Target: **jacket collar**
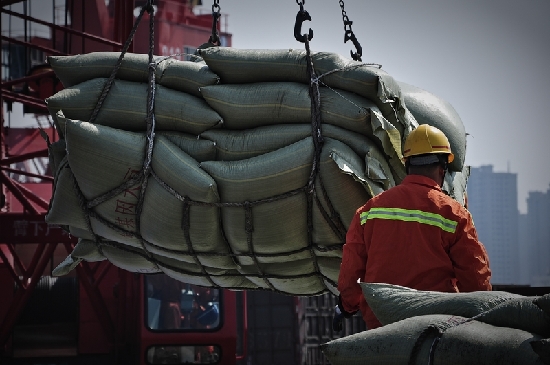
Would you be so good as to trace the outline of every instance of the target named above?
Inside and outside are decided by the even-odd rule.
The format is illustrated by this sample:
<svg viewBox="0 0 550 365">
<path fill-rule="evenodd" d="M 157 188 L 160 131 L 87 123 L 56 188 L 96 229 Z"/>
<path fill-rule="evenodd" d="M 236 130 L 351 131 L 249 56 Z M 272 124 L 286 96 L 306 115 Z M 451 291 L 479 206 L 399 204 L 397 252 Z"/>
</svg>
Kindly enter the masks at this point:
<svg viewBox="0 0 550 365">
<path fill-rule="evenodd" d="M 433 180 L 430 178 L 420 175 L 407 175 L 404 179 L 402 183 L 405 184 L 414 184 L 423 185 L 437 190 L 442 191 L 440 186 Z"/>
</svg>

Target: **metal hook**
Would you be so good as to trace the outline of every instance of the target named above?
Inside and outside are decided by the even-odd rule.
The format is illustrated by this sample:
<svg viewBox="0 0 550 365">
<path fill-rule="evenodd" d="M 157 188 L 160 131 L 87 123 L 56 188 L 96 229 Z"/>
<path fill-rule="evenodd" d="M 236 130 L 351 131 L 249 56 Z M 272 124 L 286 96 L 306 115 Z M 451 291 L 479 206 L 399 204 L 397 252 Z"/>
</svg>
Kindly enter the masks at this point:
<svg viewBox="0 0 550 365">
<path fill-rule="evenodd" d="M 341 8 L 344 27 L 345 32 L 344 43 L 351 39 L 357 51 L 357 52 L 350 51 L 351 56 L 353 60 L 357 61 L 361 61 L 362 52 L 362 48 L 352 30 L 352 26 L 353 22 L 349 18 L 344 8 L 345 5 L 343 0 L 338 0 Z"/>
<path fill-rule="evenodd" d="M 357 51 L 356 53 L 350 50 L 350 54 L 353 60 L 358 61 L 362 61 L 361 56 L 362 58 L 362 48 L 354 33 L 350 30 L 351 31 L 346 31 L 344 41 L 345 44 L 348 40 L 351 40 L 355 47 Z"/>
<path fill-rule="evenodd" d="M 303 3 L 299 2 L 300 7 L 300 11 L 296 14 L 296 20 L 294 28 L 294 35 L 296 40 L 302 43 L 306 43 L 306 34 L 301 34 L 302 23 L 307 20 L 307 21 L 311 21 L 311 17 L 307 11 L 303 7 Z M 310 41 L 313 37 L 313 32 L 310 27 L 307 36 L 307 40 Z"/>
<path fill-rule="evenodd" d="M 220 12 L 222 8 L 218 5 L 219 0 L 214 0 L 214 2 L 212 6 L 212 18 L 213 16 L 212 25 L 212 33 L 209 39 L 209 43 L 219 46 L 221 45 L 218 32 L 217 31 L 217 26 L 219 19 L 221 16 Z"/>
</svg>

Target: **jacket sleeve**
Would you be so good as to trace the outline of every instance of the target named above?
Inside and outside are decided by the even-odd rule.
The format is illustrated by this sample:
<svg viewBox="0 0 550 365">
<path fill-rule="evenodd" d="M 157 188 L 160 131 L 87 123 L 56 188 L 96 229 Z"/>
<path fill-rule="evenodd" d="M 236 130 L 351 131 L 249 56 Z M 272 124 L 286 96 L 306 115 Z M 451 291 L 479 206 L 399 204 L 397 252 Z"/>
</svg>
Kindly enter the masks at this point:
<svg viewBox="0 0 550 365">
<path fill-rule="evenodd" d="M 359 214 L 356 213 L 351 223 L 346 236 L 346 242 L 343 247 L 342 261 L 339 274 L 338 283 L 338 288 L 344 309 L 348 312 L 354 312 L 359 310 L 360 301 L 363 295 L 361 288 L 357 282 L 359 279 L 363 280 L 366 269 L 367 255 L 366 246 L 364 242 L 363 229 L 360 223 Z"/>
<path fill-rule="evenodd" d="M 457 281 L 457 285 L 460 292 L 483 291 L 488 291 L 493 289 L 490 283 L 491 273 L 489 266 L 489 260 L 487 252 L 483 244 L 479 241 L 475 227 L 470 213 L 466 212 L 466 216 L 462 222 L 457 227 L 457 240 L 450 248 L 450 257 L 453 263 L 454 268 Z"/>
</svg>

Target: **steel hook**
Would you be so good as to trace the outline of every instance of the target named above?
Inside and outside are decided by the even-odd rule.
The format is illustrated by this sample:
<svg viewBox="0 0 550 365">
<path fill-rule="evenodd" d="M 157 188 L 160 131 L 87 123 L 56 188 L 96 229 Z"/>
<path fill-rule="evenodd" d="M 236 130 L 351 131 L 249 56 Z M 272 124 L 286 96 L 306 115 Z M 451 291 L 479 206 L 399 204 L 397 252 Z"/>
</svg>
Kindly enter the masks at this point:
<svg viewBox="0 0 550 365">
<path fill-rule="evenodd" d="M 362 58 L 362 48 L 354 33 L 351 31 L 346 31 L 344 41 L 345 44 L 348 40 L 351 40 L 355 47 L 357 51 L 356 53 L 350 50 L 350 54 L 353 60 L 358 61 L 362 61 L 361 56 Z"/>
<path fill-rule="evenodd" d="M 297 13 L 296 18 L 296 20 L 294 28 L 294 35 L 297 41 L 304 43 L 306 42 L 306 34 L 301 34 L 302 23 L 307 20 L 307 21 L 311 21 L 311 17 L 307 11 L 303 9 L 303 5 L 301 3 L 300 6 L 301 10 Z M 310 41 L 313 37 L 313 32 L 311 28 L 309 28 L 309 31 L 307 35 L 307 40 Z"/>
</svg>

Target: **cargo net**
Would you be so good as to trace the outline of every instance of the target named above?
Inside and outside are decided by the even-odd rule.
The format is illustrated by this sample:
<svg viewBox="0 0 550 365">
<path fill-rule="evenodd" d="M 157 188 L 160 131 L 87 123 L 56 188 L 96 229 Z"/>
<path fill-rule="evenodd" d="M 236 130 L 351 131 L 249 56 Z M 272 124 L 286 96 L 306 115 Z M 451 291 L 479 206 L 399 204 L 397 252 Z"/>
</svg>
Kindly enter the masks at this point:
<svg viewBox="0 0 550 365">
<path fill-rule="evenodd" d="M 312 53 L 306 40 L 305 51 L 287 50 L 239 50 L 221 47 L 200 48 L 191 62 L 153 56 L 153 8 L 144 7 L 121 53 L 107 52 L 47 59 L 66 88 L 46 101 L 62 139 L 49 146 L 52 169 L 55 173 L 54 193 L 46 221 L 63 226 L 80 240 L 71 255 L 53 271 L 57 276 L 69 272 L 81 261 L 108 260 L 120 268 L 143 273 L 163 272 L 180 281 L 198 285 L 239 290 L 263 289 L 291 295 L 318 295 L 329 291 L 335 294 L 346 230 L 356 209 L 371 197 L 399 183 L 405 174 L 401 158 L 401 142 L 416 123 L 401 103 L 397 83 L 377 66 L 348 60 L 331 53 Z M 147 57 L 126 52 L 144 11 L 150 11 L 150 50 Z"/>
</svg>

